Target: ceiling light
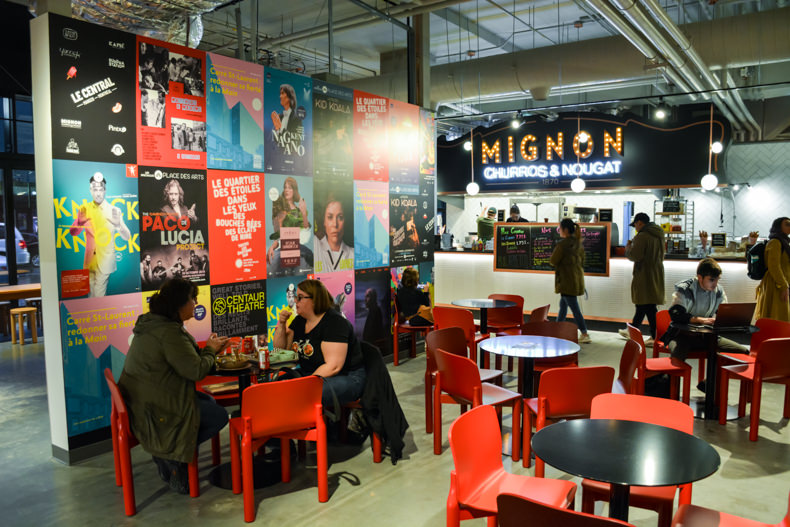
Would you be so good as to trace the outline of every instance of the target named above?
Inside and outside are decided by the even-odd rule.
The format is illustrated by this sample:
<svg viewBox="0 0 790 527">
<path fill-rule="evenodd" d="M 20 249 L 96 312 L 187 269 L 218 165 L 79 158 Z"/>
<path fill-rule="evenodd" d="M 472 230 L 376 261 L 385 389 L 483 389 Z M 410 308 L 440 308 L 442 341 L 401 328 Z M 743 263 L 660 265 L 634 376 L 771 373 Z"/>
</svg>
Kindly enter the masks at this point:
<svg viewBox="0 0 790 527">
<path fill-rule="evenodd" d="M 471 151 L 472 149 L 472 144 L 470 141 L 466 141 L 463 143 L 463 147 L 465 151 Z"/>
<path fill-rule="evenodd" d="M 717 187 L 718 183 L 718 178 L 713 174 L 708 173 L 701 178 L 701 185 L 704 190 L 712 190 Z"/>
<path fill-rule="evenodd" d="M 732 190 L 737 191 L 740 189 L 740 185 L 738 184 L 734 184 L 732 188 Z"/>
<path fill-rule="evenodd" d="M 576 193 L 579 193 L 585 190 L 586 184 L 584 180 L 579 177 L 578 177 L 572 181 L 570 187 L 571 185 L 571 190 Z"/>
<path fill-rule="evenodd" d="M 658 107 L 655 112 L 654 114 L 655 118 L 661 120 L 665 119 L 667 114 L 665 109 L 662 107 Z"/>
<path fill-rule="evenodd" d="M 516 129 L 520 127 L 520 121 L 516 116 L 511 122 L 511 124 L 512 128 Z"/>
<path fill-rule="evenodd" d="M 478 194 L 480 189 L 478 184 L 474 182 L 471 182 L 467 185 L 466 190 L 467 194 L 471 196 Z"/>
<path fill-rule="evenodd" d="M 711 151 L 716 154 L 720 154 L 723 150 L 723 146 L 721 142 L 717 141 L 716 141 L 711 144 Z"/>
</svg>

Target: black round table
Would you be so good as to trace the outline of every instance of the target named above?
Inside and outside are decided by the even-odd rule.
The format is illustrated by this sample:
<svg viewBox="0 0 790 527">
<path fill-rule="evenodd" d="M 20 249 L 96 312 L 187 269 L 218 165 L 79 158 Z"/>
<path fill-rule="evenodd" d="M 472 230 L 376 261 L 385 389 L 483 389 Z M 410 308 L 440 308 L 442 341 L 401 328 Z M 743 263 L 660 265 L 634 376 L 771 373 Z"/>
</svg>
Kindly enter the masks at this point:
<svg viewBox="0 0 790 527">
<path fill-rule="evenodd" d="M 533 397 L 533 376 L 535 359 L 561 357 L 571 355 L 580 351 L 580 346 L 576 343 L 558 338 L 533 335 L 514 335 L 494 337 L 483 340 L 479 343 L 481 350 L 498 355 L 518 358 L 519 377 L 522 381 L 522 395 L 526 398 Z"/>
<path fill-rule="evenodd" d="M 511 307 L 515 306 L 516 302 L 505 300 L 499 300 L 483 298 L 479 299 L 469 298 L 471 299 L 465 299 L 455 300 L 451 302 L 454 305 L 461 307 L 480 309 L 480 334 L 488 334 L 487 319 L 487 309 L 493 309 Z"/>
<path fill-rule="evenodd" d="M 708 443 L 692 435 L 670 428 L 642 422 L 607 419 L 578 419 L 554 424 L 540 430 L 532 437 L 532 448 L 539 457 L 552 466 L 570 474 L 611 484 L 610 517 L 627 521 L 628 513 L 630 486 L 665 486 L 689 483 L 705 478 L 715 472 L 720 464 L 720 456 Z"/>
</svg>

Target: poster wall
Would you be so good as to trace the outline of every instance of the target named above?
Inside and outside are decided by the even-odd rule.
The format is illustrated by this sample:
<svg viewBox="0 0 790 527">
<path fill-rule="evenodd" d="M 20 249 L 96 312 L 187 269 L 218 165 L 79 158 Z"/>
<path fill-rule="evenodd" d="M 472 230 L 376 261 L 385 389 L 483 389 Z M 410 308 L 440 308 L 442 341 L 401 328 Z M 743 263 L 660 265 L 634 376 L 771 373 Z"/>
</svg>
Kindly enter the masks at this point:
<svg viewBox="0 0 790 527">
<path fill-rule="evenodd" d="M 312 142 L 312 80 L 308 77 L 269 68 L 264 68 L 264 106 L 265 110 L 264 129 L 264 159 L 266 172 L 307 176 L 312 175 L 313 159 Z"/>
<path fill-rule="evenodd" d="M 206 99 L 207 107 L 206 115 L 207 135 L 207 168 L 231 170 L 249 170 L 262 171 L 264 154 L 263 139 L 263 66 L 212 53 L 207 53 L 207 79 L 208 91 Z"/>
</svg>

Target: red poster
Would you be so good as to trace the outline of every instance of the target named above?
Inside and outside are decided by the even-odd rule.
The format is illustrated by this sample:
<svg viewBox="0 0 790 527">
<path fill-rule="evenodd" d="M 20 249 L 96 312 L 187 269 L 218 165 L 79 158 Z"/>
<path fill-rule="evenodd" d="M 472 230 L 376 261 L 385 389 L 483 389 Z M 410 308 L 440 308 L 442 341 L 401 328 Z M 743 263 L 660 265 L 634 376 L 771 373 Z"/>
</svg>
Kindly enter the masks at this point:
<svg viewBox="0 0 790 527">
<path fill-rule="evenodd" d="M 365 180 L 387 181 L 389 176 L 388 135 L 387 117 L 388 113 L 388 98 L 378 96 L 354 90 L 354 179 Z"/>
<path fill-rule="evenodd" d="M 206 139 L 205 52 L 173 44 L 137 36 L 137 92 L 136 96 L 138 164 L 164 167 L 206 169 Z"/>
<path fill-rule="evenodd" d="M 211 284 L 225 284 L 241 281 L 248 281 L 266 278 L 266 248 L 264 232 L 265 212 L 264 175 L 255 172 L 208 170 L 208 193 L 209 237 L 214 240 L 210 246 L 211 276 Z"/>
</svg>

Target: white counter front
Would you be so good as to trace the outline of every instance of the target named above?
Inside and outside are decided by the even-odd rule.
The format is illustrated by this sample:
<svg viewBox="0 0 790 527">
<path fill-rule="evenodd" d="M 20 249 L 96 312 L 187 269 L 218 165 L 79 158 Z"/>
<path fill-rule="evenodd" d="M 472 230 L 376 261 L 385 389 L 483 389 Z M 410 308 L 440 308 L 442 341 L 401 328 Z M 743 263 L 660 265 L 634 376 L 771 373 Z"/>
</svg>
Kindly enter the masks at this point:
<svg viewBox="0 0 790 527">
<path fill-rule="evenodd" d="M 555 314 L 559 306 L 559 295 L 554 293 L 554 273 L 493 272 L 493 257 L 492 253 L 436 252 L 434 268 L 435 290 L 435 302 L 449 304 L 452 300 L 464 298 L 484 298 L 493 293 L 519 294 L 525 298 L 525 310 L 530 311 L 539 305 L 551 304 L 550 312 Z M 602 320 L 631 320 L 635 311 L 631 301 L 630 288 L 633 263 L 624 258 L 611 258 L 610 263 L 610 277 L 584 276 L 588 296 L 580 298 L 580 306 L 585 317 Z M 720 283 L 725 290 L 730 302 L 754 302 L 756 288 L 759 282 L 747 278 L 745 262 L 720 261 L 723 272 Z M 695 275 L 698 260 L 664 260 L 666 301 L 670 302 L 675 283 Z M 665 304 L 658 309 L 665 309 L 669 304 Z"/>
</svg>

